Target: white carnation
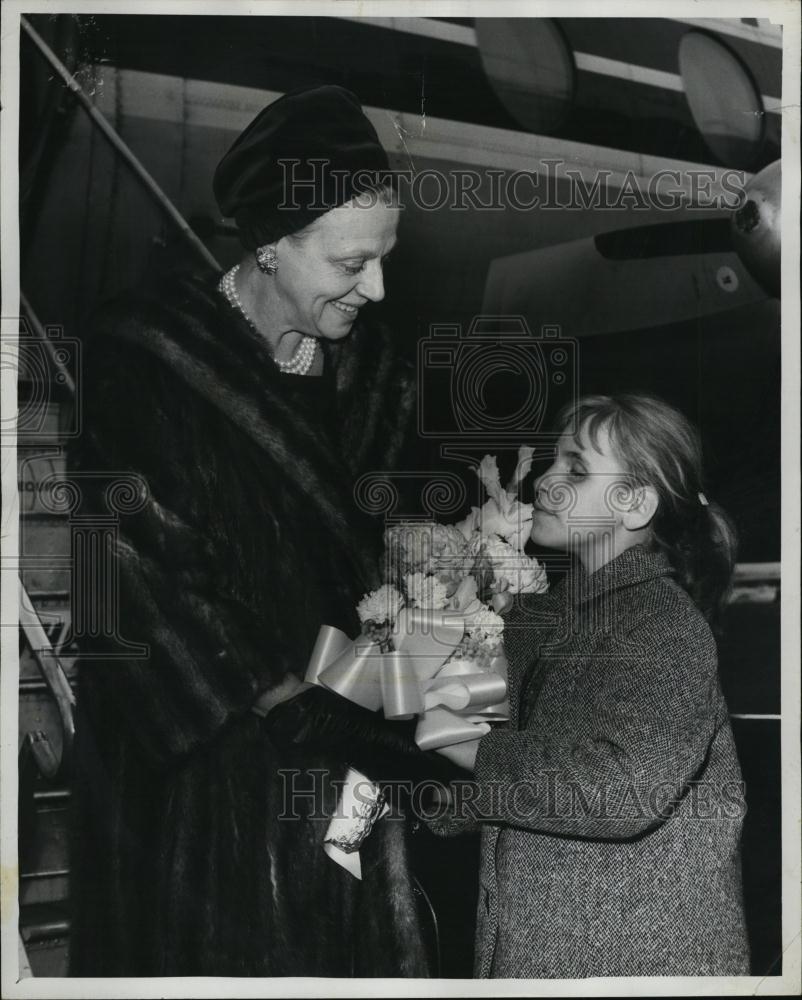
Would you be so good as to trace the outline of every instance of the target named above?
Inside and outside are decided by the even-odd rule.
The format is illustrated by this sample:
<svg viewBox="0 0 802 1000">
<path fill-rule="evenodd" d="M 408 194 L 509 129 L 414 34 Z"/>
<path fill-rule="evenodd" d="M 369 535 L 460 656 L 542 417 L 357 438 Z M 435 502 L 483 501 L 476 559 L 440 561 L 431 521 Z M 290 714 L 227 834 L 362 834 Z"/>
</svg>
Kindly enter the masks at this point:
<svg viewBox="0 0 802 1000">
<path fill-rule="evenodd" d="M 476 530 L 469 539 L 468 544 L 468 552 L 470 557 L 475 561 L 481 554 L 486 538 L 481 532 L 480 530 Z"/>
<path fill-rule="evenodd" d="M 504 626 L 504 619 L 490 608 L 485 607 L 471 615 L 466 623 L 469 635 L 472 639 L 488 649 L 493 649 L 499 645 L 502 638 Z"/>
<path fill-rule="evenodd" d="M 481 536 L 482 540 L 482 552 L 492 564 L 494 569 L 501 569 L 512 562 L 516 560 L 519 555 L 517 550 L 514 546 L 497 535 L 490 535 L 488 536 Z"/>
<path fill-rule="evenodd" d="M 492 536 L 484 540 L 482 551 L 492 566 L 497 591 L 507 591 L 512 594 L 525 593 L 541 593 L 548 589 L 548 584 L 545 570 L 537 560 L 520 552 L 511 544 L 497 537 Z"/>
<path fill-rule="evenodd" d="M 451 525 L 433 524 L 431 536 L 432 544 L 432 554 L 438 568 L 444 566 L 461 565 L 464 561 L 466 546 L 465 537 L 457 526 Z"/>
<path fill-rule="evenodd" d="M 540 594 L 546 592 L 549 588 L 548 580 L 545 569 L 536 558 L 521 556 L 521 565 L 509 581 L 509 588 L 510 593 L 533 594 Z"/>
<path fill-rule="evenodd" d="M 417 572 L 406 575 L 405 580 L 406 593 L 413 607 L 423 608 L 433 610 L 441 610 L 446 606 L 448 599 L 448 589 L 446 585 L 438 580 L 437 576 Z"/>
<path fill-rule="evenodd" d="M 484 606 L 478 597 L 477 581 L 473 576 L 469 576 L 461 581 L 455 592 L 451 597 L 448 603 L 450 609 L 464 616 L 469 617 L 481 610 Z"/>
<path fill-rule="evenodd" d="M 390 574 L 397 572 L 402 574 L 428 570 L 432 555 L 432 527 L 431 523 L 403 522 L 387 529 L 385 533 L 385 542 Z"/>
<path fill-rule="evenodd" d="M 404 603 L 403 597 L 393 585 L 384 584 L 376 590 L 364 596 L 357 607 L 357 613 L 362 623 L 371 622 L 378 624 L 388 623 L 393 624 Z"/>
</svg>

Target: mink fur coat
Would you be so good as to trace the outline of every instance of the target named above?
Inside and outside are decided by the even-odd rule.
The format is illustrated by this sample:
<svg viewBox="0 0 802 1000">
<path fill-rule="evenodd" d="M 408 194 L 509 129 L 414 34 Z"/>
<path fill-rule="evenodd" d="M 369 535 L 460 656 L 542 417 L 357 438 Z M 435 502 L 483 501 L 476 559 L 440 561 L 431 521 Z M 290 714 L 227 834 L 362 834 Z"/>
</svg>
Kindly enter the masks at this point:
<svg viewBox="0 0 802 1000">
<path fill-rule="evenodd" d="M 326 346 L 326 374 L 320 378 L 283 375 L 272 362 L 263 341 L 226 303 L 213 280 L 182 278 L 158 298 L 122 298 L 103 311 L 88 349 L 83 375 L 84 430 L 70 463 L 78 473 L 135 474 L 142 482 L 135 513 L 119 513 L 119 539 L 113 553 L 120 591 L 106 596 L 119 642 L 144 645 L 148 654 L 104 658 L 100 639 L 83 639 L 80 661 L 74 793 L 71 970 L 72 975 L 427 976 L 430 962 L 408 860 L 405 821 L 391 816 L 378 823 L 362 850 L 362 883 L 327 858 L 321 845 L 346 763 L 305 750 L 281 752 L 272 745 L 259 716 L 249 710 L 259 692 L 289 673 L 302 676 L 320 623 L 334 624 L 355 634 L 354 606 L 366 589 L 375 585 L 382 526 L 357 512 L 353 485 L 362 471 L 389 469 L 401 451 L 414 396 L 410 370 L 397 359 L 387 329 L 360 323 L 344 343 Z M 107 515 L 99 485 L 92 511 Z"/>
</svg>

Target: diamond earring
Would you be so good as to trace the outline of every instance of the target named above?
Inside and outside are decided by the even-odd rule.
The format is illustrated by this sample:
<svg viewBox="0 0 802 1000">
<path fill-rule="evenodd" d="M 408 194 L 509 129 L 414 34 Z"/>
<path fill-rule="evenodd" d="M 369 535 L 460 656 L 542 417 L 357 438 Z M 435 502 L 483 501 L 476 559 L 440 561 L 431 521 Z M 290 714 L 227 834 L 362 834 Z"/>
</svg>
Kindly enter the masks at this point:
<svg viewBox="0 0 802 1000">
<path fill-rule="evenodd" d="M 275 274 L 278 268 L 278 260 L 276 250 L 273 245 L 265 245 L 255 250 L 255 257 L 257 265 L 263 273 L 271 275 Z"/>
</svg>

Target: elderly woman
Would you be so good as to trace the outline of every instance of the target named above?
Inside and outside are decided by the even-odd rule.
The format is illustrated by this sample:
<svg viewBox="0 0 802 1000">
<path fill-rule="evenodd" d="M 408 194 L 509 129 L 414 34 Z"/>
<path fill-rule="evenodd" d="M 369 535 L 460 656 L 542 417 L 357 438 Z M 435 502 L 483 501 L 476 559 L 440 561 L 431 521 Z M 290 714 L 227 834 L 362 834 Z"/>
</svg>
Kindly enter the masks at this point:
<svg viewBox="0 0 802 1000">
<path fill-rule="evenodd" d="M 158 297 L 122 299 L 103 311 L 86 361 L 84 436 L 73 457 L 73 469 L 136 473 L 143 483 L 141 510 L 121 517 L 121 537 L 115 553 L 120 583 L 117 634 L 147 651 L 104 660 L 90 641 L 82 651 L 77 729 L 71 973 L 77 975 L 206 975 L 423 976 L 431 973 L 405 848 L 405 825 L 391 817 L 380 822 L 362 847 L 362 882 L 326 857 L 321 845 L 347 765 L 343 751 L 274 739 L 264 716 L 277 702 L 297 693 L 321 623 L 356 632 L 355 603 L 376 581 L 378 526 L 360 516 L 353 499 L 354 481 L 365 470 L 390 468 L 401 448 L 413 400 L 411 375 L 395 356 L 389 332 L 362 312 L 384 297 L 382 265 L 395 244 L 400 209 L 376 172 L 387 171 L 386 155 L 354 95 L 336 86 L 284 96 L 261 112 L 225 155 L 214 178 L 221 212 L 235 219 L 246 253 L 233 269 L 212 279 L 172 279 Z M 303 722 L 324 725 L 330 708 L 309 692 L 290 703 Z"/>
</svg>

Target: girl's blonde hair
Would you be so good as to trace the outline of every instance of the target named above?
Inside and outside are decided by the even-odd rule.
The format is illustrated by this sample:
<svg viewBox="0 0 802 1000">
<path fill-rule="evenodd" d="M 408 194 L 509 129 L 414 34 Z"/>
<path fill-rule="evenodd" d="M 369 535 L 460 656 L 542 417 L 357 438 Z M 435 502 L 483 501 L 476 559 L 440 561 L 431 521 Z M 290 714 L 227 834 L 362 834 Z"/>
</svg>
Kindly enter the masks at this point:
<svg viewBox="0 0 802 1000">
<path fill-rule="evenodd" d="M 679 581 L 713 625 L 718 623 L 731 586 L 737 551 L 737 536 L 731 520 L 722 508 L 708 499 L 704 491 L 701 444 L 697 430 L 683 414 L 660 398 L 644 394 L 620 394 L 613 396 L 587 395 L 563 408 L 556 420 L 556 429 L 563 433 L 566 428 L 585 429 L 595 446 L 601 426 L 607 428 L 612 448 L 637 485 L 654 487 L 659 497 L 658 509 L 651 524 L 653 544 L 667 553 Z"/>
</svg>

